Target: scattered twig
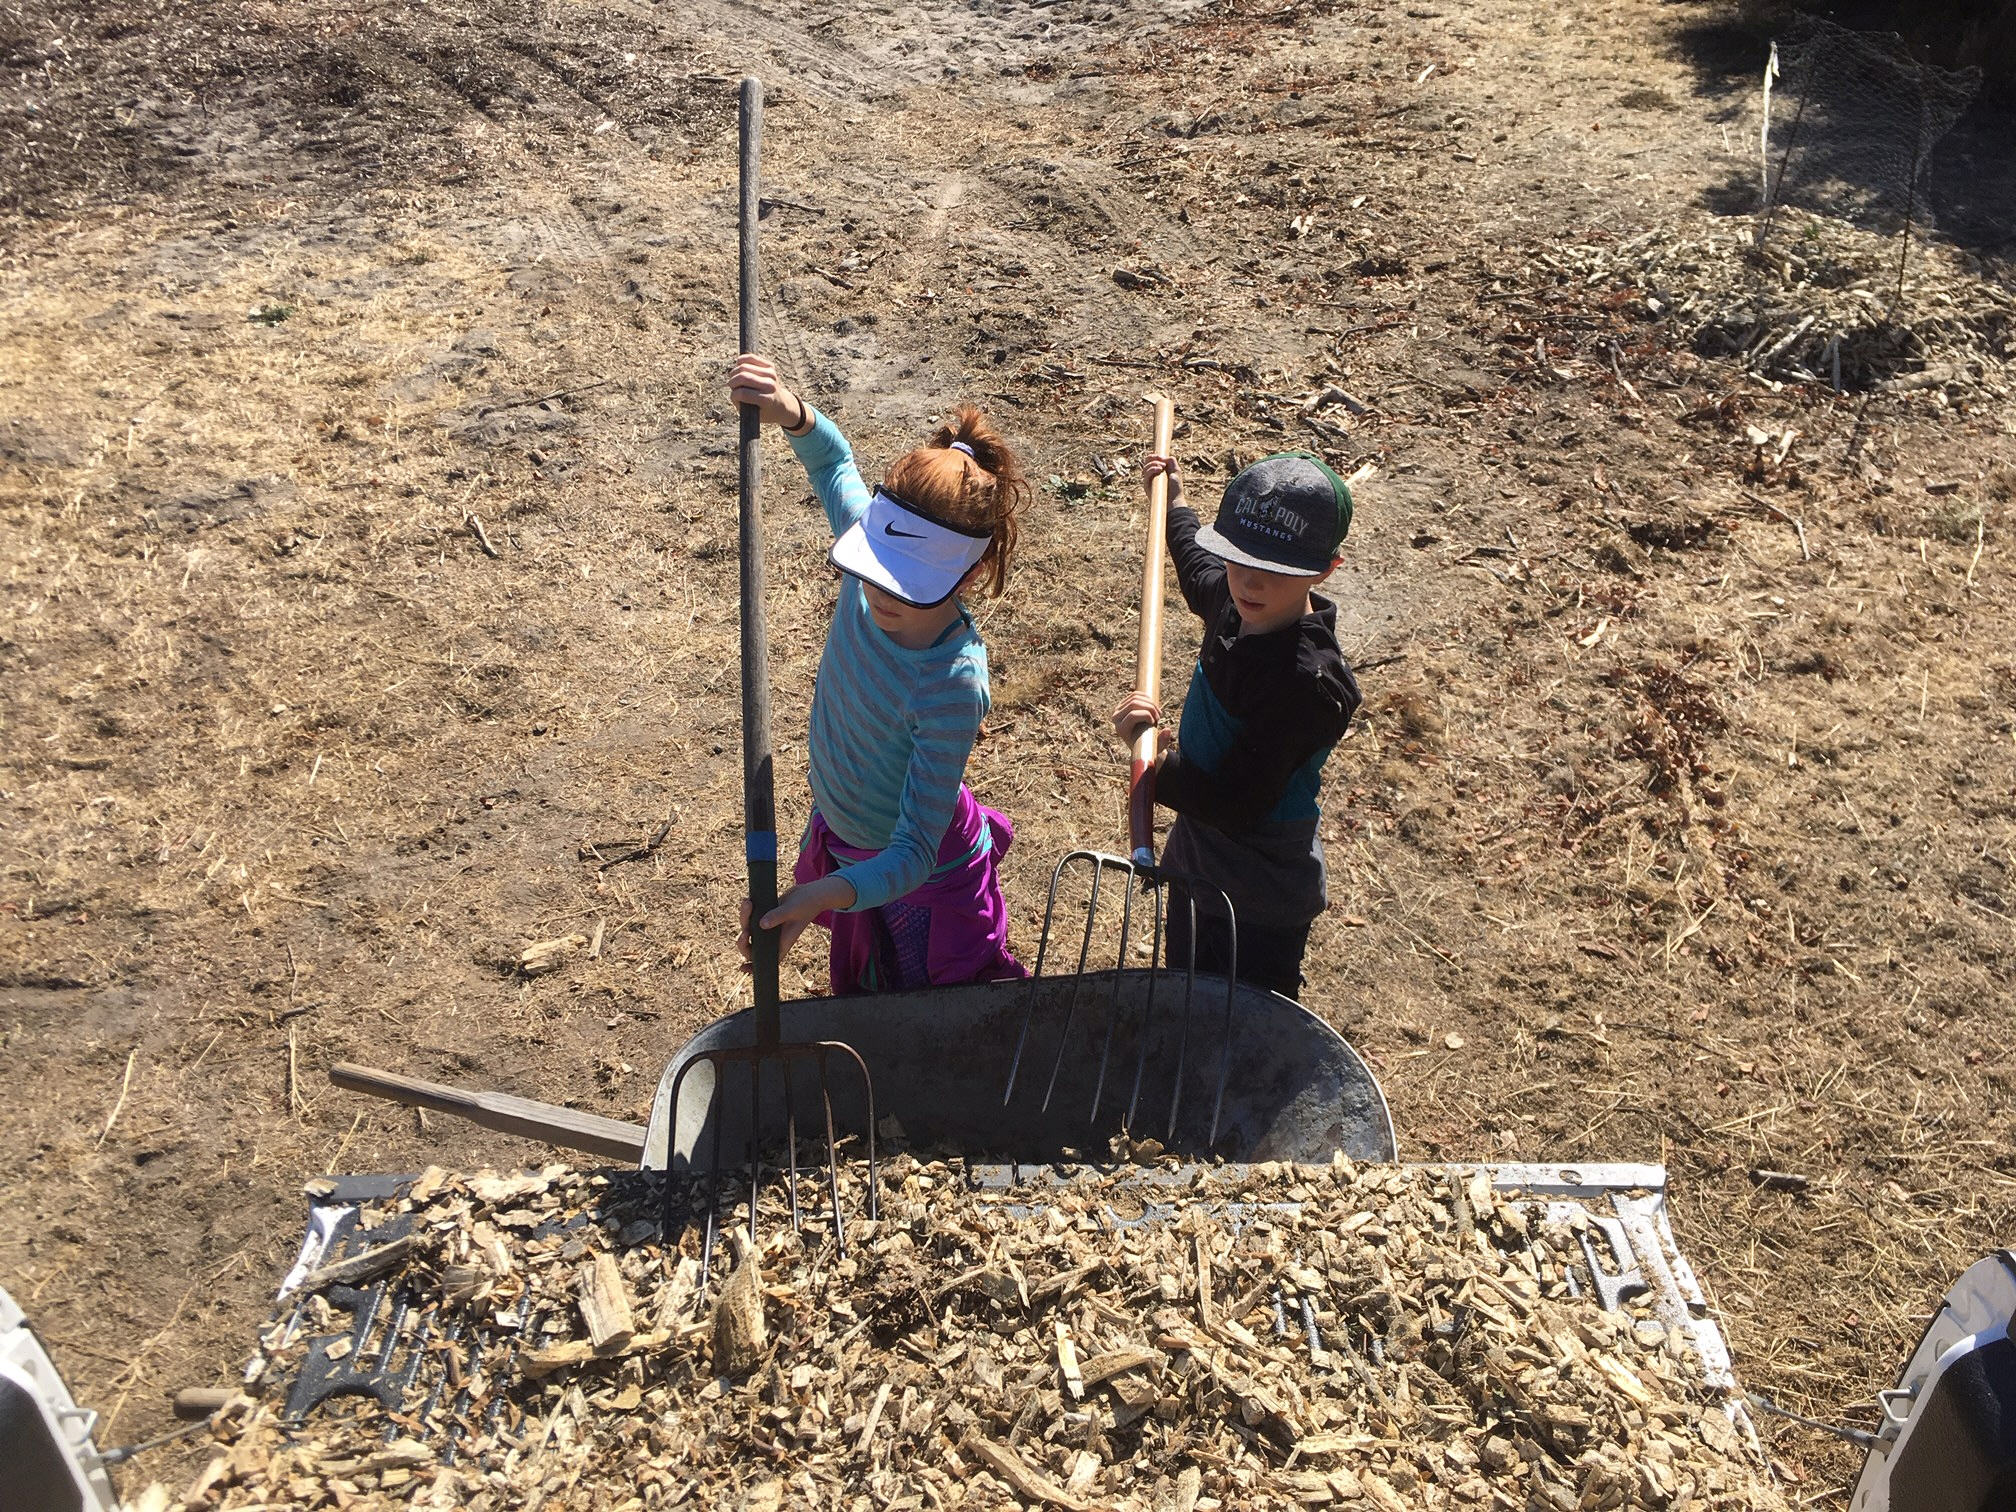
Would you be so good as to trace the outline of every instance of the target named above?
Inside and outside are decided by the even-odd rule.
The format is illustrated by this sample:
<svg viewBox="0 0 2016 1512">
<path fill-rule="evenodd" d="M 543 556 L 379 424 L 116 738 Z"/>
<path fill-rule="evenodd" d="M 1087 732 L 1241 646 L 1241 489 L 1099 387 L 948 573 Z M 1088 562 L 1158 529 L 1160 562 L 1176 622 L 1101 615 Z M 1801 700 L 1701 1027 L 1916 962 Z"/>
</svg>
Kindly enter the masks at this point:
<svg viewBox="0 0 2016 1512">
<path fill-rule="evenodd" d="M 616 380 L 604 379 L 540 395 L 478 408 L 478 418 L 511 409 L 532 406 L 590 391 L 608 385 Z"/>
<path fill-rule="evenodd" d="M 1802 560 L 1811 562 L 1812 558 L 1801 519 L 1790 514 L 1765 499 L 1748 490 L 1744 490 L 1744 496 L 1757 505 L 1795 528 L 1802 555 Z"/>
<path fill-rule="evenodd" d="M 481 550 L 491 559 L 500 559 L 501 554 L 488 537 L 480 518 L 473 513 L 465 514 L 464 527 L 475 539 Z"/>
<path fill-rule="evenodd" d="M 409 1233 L 346 1258 L 326 1264 L 310 1271 L 301 1280 L 296 1290 L 303 1296 L 311 1295 L 331 1285 L 361 1285 L 403 1264 L 419 1242 L 419 1235 Z"/>
<path fill-rule="evenodd" d="M 138 1052 L 136 1047 L 129 1055 L 126 1063 L 118 1096 L 96 1143 L 100 1148 L 111 1131 L 122 1108 L 128 1092 L 132 1072 Z"/>
<path fill-rule="evenodd" d="M 891 1391 L 891 1383 L 886 1380 L 881 1383 L 856 1443 L 856 1453 L 866 1453 Z"/>
<path fill-rule="evenodd" d="M 1643 408 L 1643 400 L 1631 383 L 1621 373 L 1618 344 L 1613 340 L 1609 345 L 1610 364 L 1613 375 L 1620 386 L 1630 397 L 1635 404 Z"/>
<path fill-rule="evenodd" d="M 1807 1191 L 1811 1184 L 1811 1178 L 1805 1175 L 1752 1167 L 1749 1172 L 1751 1178 L 1761 1189 L 1800 1193 Z"/>
<path fill-rule="evenodd" d="M 337 1143 L 337 1152 L 329 1158 L 329 1169 L 324 1170 L 322 1175 L 334 1175 L 343 1161 L 343 1152 L 351 1146 L 351 1137 L 357 1133 L 357 1126 L 365 1121 L 365 1115 L 359 1113 L 355 1119 L 351 1119 L 351 1126 Z"/>
<path fill-rule="evenodd" d="M 605 872 L 615 866 L 631 861 L 648 857 L 660 847 L 669 834 L 673 822 L 669 819 L 662 822 L 650 837 L 641 845 L 623 854 L 600 863 L 597 871 Z"/>
</svg>

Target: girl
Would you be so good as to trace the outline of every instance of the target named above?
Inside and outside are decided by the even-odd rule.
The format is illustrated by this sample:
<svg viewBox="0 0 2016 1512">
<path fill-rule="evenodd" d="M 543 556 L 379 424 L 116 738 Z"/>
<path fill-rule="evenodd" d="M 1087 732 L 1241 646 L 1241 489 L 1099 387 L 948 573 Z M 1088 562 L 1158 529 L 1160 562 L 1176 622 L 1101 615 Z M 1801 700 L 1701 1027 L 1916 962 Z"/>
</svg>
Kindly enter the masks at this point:
<svg viewBox="0 0 2016 1512">
<path fill-rule="evenodd" d="M 871 494 L 836 426 L 781 383 L 769 358 L 744 354 L 732 370 L 729 396 L 785 431 L 837 535 L 828 560 L 845 575 L 817 675 L 809 733 L 809 777 L 815 804 L 789 889 L 760 924 L 781 930 L 780 955 L 814 921 L 829 929 L 831 990 L 839 995 L 1026 976 L 1007 948 L 1007 915 L 996 868 L 1014 833 L 1007 818 L 977 803 L 961 779 L 989 700 L 986 651 L 958 595 L 978 582 L 1000 595 L 1030 491 L 1010 450 L 973 408 L 959 407 L 926 445 L 899 458 Z"/>
</svg>

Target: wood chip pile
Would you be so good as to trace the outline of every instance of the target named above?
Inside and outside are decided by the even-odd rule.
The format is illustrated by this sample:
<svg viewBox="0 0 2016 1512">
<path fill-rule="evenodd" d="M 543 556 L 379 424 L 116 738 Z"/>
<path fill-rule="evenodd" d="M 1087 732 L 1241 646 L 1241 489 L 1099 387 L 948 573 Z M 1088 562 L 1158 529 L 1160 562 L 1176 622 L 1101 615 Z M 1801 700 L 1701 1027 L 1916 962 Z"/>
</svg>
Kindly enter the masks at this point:
<svg viewBox="0 0 2016 1512">
<path fill-rule="evenodd" d="M 1689 1344 L 1643 1308 L 1608 1314 L 1568 1285 L 1578 1237 L 1530 1203 L 1506 1202 L 1480 1173 L 1334 1165 L 1176 1172 L 1169 1187 L 1091 1174 L 1043 1195 L 968 1189 L 957 1167 L 899 1155 L 885 1164 L 881 1221 L 852 1221 L 843 1259 L 823 1224 L 768 1217 L 760 1250 L 724 1241 L 706 1298 L 700 1295 L 698 1227 L 668 1253 L 654 1239 L 655 1177 L 551 1168 L 530 1176 L 426 1177 L 364 1218 L 368 1229 L 410 1212 L 413 1241 L 377 1263 L 488 1346 L 431 1408 L 416 1384 L 403 1411 L 283 1422 L 279 1385 L 298 1369 L 323 1303 L 311 1296 L 295 1341 L 269 1353 L 266 1394 L 220 1416 L 215 1454 L 184 1500 L 187 1507 L 832 1508 L 1011 1507 L 1193 1509 L 1266 1507 L 1771 1509 L 1784 1505 L 1750 1443 L 1702 1381 Z"/>
<path fill-rule="evenodd" d="M 1656 229 L 1613 247 L 1564 245 L 1539 257 L 1552 274 L 1594 287 L 1635 290 L 1643 295 L 1642 315 L 1676 323 L 1687 343 L 1704 356 L 1737 358 L 1750 370 L 1781 381 L 1835 384 L 1847 389 L 1976 389 L 2006 395 L 2005 367 L 2016 355 L 2016 294 L 1972 272 L 1952 249 L 1914 240 L 1906 253 L 1902 241 L 1790 208 L 1777 211 L 1761 248 L 1753 227 L 1723 223 L 1703 235 Z"/>
</svg>

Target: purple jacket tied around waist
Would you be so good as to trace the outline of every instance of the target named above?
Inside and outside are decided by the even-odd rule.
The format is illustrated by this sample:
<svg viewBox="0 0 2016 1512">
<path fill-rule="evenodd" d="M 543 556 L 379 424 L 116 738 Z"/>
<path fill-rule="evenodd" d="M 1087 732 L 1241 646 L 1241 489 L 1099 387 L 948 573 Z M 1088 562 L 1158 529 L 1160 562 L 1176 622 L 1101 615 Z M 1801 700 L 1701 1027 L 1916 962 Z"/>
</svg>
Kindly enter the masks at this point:
<svg viewBox="0 0 2016 1512">
<path fill-rule="evenodd" d="M 996 865 L 1013 841 L 1013 826 L 1004 815 L 983 806 L 963 784 L 929 879 L 915 889 L 879 909 L 822 913 L 813 921 L 831 931 L 830 974 L 832 994 L 841 995 L 1026 977 L 1027 972 L 1008 950 L 1008 918 Z M 879 853 L 842 843 L 815 807 L 793 872 L 800 886 Z"/>
</svg>

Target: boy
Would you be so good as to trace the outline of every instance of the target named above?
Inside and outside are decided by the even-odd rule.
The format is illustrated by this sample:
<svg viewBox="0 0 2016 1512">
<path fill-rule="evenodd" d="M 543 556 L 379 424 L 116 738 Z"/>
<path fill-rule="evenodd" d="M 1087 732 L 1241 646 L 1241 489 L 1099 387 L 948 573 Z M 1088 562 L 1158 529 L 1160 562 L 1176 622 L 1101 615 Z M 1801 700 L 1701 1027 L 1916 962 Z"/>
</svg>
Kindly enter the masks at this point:
<svg viewBox="0 0 2016 1512">
<path fill-rule="evenodd" d="M 1167 543 L 1186 602 L 1204 623 L 1200 654 L 1184 703 L 1178 739 L 1165 742 L 1153 776 L 1157 802 L 1177 812 L 1162 857 L 1165 867 L 1223 889 L 1235 909 L 1237 977 L 1290 998 L 1298 996 L 1310 925 L 1327 904 L 1318 802 L 1321 768 L 1361 702 L 1359 690 L 1337 643 L 1335 604 L 1313 592 L 1339 564 L 1338 549 L 1352 521 L 1352 500 L 1346 484 L 1318 458 L 1297 452 L 1266 457 L 1241 472 L 1226 488 L 1214 526 L 1203 528 L 1185 500 L 1174 460 L 1150 455 L 1143 465 L 1144 482 L 1166 472 L 1169 482 Z M 1224 974 L 1232 942 L 1224 918 L 1208 914 L 1199 898 L 1197 967 Z M 1132 694 L 1114 712 L 1114 727 L 1127 742 L 1145 725 L 1161 725 L 1161 709 Z M 1167 960 L 1181 966 L 1191 950 L 1189 909 L 1170 908 Z"/>
</svg>

